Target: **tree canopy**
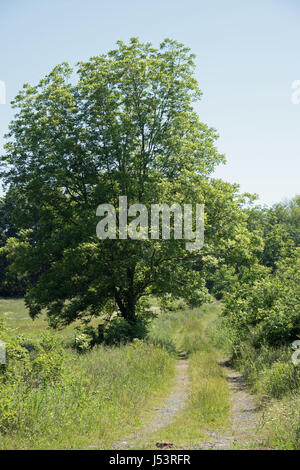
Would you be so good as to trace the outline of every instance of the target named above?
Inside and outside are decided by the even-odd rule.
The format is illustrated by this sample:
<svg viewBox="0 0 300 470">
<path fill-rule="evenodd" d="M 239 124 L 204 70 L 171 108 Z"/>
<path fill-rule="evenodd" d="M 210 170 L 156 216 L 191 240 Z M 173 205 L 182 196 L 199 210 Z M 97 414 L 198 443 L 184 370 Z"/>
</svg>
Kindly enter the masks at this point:
<svg viewBox="0 0 300 470">
<path fill-rule="evenodd" d="M 96 207 L 102 203 L 110 203 L 117 207 L 119 196 L 127 196 L 128 204 L 141 203 L 148 207 L 154 203 L 211 203 L 211 217 L 214 212 L 218 219 L 223 217 L 214 210 L 217 200 L 223 199 L 238 210 L 234 192 L 229 187 L 222 197 L 222 182 L 210 182 L 209 175 L 224 158 L 215 147 L 216 131 L 201 122 L 193 107 L 193 102 L 200 98 L 201 92 L 193 75 L 194 63 L 189 49 L 174 41 L 166 40 L 156 49 L 133 38 L 128 45 L 118 41 L 116 49 L 78 64 L 76 70 L 78 79 L 74 79 L 69 65 L 64 63 L 56 67 L 36 86 L 25 85 L 12 104 L 17 112 L 10 126 L 6 154 L 2 157 L 3 175 L 7 185 L 18 193 L 15 213 L 21 230 L 18 240 L 10 239 L 9 250 L 14 256 L 14 269 L 34 280 L 26 295 L 26 302 L 33 317 L 46 309 L 52 325 L 66 324 L 78 318 L 87 319 L 93 316 L 108 315 L 117 308 L 124 319 L 135 323 L 141 299 L 151 293 L 160 297 L 168 294 L 185 298 L 191 302 L 206 298 L 207 292 L 201 272 L 194 270 L 193 265 L 196 254 L 186 251 L 182 240 L 99 240 L 96 236 Z M 208 241 L 222 226 L 215 221 L 208 225 Z M 228 208 L 220 201 L 220 209 L 228 212 Z"/>
</svg>

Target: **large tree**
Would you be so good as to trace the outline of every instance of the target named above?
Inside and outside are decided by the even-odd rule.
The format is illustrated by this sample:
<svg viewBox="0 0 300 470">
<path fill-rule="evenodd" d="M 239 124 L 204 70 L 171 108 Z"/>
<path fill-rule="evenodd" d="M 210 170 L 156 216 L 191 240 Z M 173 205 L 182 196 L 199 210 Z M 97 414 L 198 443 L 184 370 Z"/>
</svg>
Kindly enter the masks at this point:
<svg viewBox="0 0 300 470">
<path fill-rule="evenodd" d="M 119 196 L 127 196 L 128 204 L 141 203 L 150 208 L 151 203 L 206 203 L 207 247 L 216 239 L 216 232 L 227 230 L 237 222 L 234 190 L 222 187 L 222 183 L 210 181 L 209 176 L 217 164 L 224 160 L 215 147 L 216 131 L 199 121 L 192 104 L 202 96 L 193 74 L 193 57 L 188 48 L 172 40 L 165 40 L 157 49 L 134 38 L 128 45 L 118 41 L 116 49 L 77 65 L 77 80 L 66 62 L 56 67 L 36 86 L 25 85 L 12 103 L 17 112 L 10 126 L 5 154 L 2 158 L 3 176 L 8 186 L 23 196 L 17 202 L 16 215 L 21 231 L 18 239 L 9 240 L 9 248 L 15 259 L 14 268 L 32 278 L 32 285 L 25 296 L 32 318 L 46 309 L 52 325 L 65 325 L 77 319 L 87 319 L 116 311 L 129 322 L 135 323 L 141 307 L 141 299 L 147 295 L 183 297 L 191 302 L 202 301 L 206 294 L 205 283 L 201 270 L 195 270 L 195 259 L 200 253 L 186 250 L 184 240 L 99 240 L 96 236 L 96 207 L 102 203 L 110 203 L 117 207 Z M 222 210 L 229 219 L 227 229 L 222 214 Z M 213 213 L 216 219 L 208 221 Z"/>
</svg>

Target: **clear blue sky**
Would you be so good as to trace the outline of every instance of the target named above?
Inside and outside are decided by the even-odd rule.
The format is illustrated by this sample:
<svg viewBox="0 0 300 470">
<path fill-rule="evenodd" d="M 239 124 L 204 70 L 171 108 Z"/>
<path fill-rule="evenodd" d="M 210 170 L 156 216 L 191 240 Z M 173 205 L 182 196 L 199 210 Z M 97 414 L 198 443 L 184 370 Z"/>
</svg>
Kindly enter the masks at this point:
<svg viewBox="0 0 300 470">
<path fill-rule="evenodd" d="M 216 175 L 228 181 L 240 183 L 241 190 L 259 194 L 261 203 L 271 204 L 299 193 L 300 159 L 300 105 L 291 104 L 291 83 L 300 78 L 300 0 L 294 0 L 126 0 L 15 0 L 0 3 L 0 42 L 1 46 L 0 79 L 6 83 L 7 95 L 7 105 L 0 104 L 0 145 L 4 144 L 2 137 L 13 114 L 9 102 L 26 81 L 33 85 L 56 64 L 66 60 L 72 64 L 111 49 L 118 39 L 127 40 L 134 35 L 157 46 L 162 39 L 169 37 L 185 43 L 196 53 L 196 75 L 204 95 L 197 107 L 201 120 L 216 128 L 220 135 L 218 147 L 227 156 L 227 164 L 217 170 Z"/>
</svg>

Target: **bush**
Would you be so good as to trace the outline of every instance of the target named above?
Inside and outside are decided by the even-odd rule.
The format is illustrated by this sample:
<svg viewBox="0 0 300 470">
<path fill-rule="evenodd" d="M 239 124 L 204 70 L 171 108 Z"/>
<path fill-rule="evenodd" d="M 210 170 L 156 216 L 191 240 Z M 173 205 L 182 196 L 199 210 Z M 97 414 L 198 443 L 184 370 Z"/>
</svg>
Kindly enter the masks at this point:
<svg viewBox="0 0 300 470">
<path fill-rule="evenodd" d="M 291 256 L 280 263 L 275 274 L 270 272 L 257 272 L 253 279 L 234 285 L 231 293 L 224 297 L 225 303 L 224 315 L 228 324 L 232 331 L 233 342 L 237 350 L 246 341 L 252 343 L 254 347 L 260 348 L 264 344 L 277 347 L 289 344 L 300 335 L 300 319 L 299 315 L 300 303 L 300 247 Z"/>
<path fill-rule="evenodd" d="M 117 317 L 111 321 L 108 327 L 104 329 L 104 343 L 108 345 L 116 345 L 125 344 L 132 341 L 136 338 L 139 339 L 144 339 L 147 333 L 147 321 L 142 318 L 138 318 L 135 323 L 131 323 L 122 318 Z"/>
<path fill-rule="evenodd" d="M 75 350 L 80 353 L 86 352 L 91 349 L 93 340 L 92 336 L 86 333 L 80 332 L 82 333 L 77 333 L 74 338 L 74 341 L 72 345 Z"/>
</svg>

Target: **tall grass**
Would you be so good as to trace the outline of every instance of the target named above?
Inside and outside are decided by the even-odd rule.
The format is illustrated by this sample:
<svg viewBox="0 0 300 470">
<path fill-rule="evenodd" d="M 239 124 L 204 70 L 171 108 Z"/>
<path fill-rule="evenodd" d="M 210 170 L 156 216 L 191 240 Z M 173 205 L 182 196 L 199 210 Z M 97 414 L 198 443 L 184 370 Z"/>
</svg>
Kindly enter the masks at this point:
<svg viewBox="0 0 300 470">
<path fill-rule="evenodd" d="M 272 400 L 265 409 L 264 418 L 264 422 L 262 432 L 266 440 L 267 445 L 275 447 L 282 450 L 289 450 L 300 449 L 300 394 L 292 394 L 294 395 L 286 396 L 280 400 Z"/>
<path fill-rule="evenodd" d="M 164 350 L 148 344 L 138 342 L 134 344 L 115 348 L 107 348 L 101 347 L 84 355 L 68 352 L 63 353 L 61 377 L 53 383 L 49 382 L 43 385 L 26 386 L 26 378 L 12 385 L 7 383 L 7 392 L 12 395 L 7 402 L 12 411 L 16 411 L 16 419 L 10 422 L 10 426 L 3 430 L 0 440 L 0 449 L 57 449 L 110 448 L 115 441 L 138 425 L 143 414 L 143 409 L 150 399 L 163 393 L 169 387 L 174 371 L 174 362 L 171 356 Z"/>
<path fill-rule="evenodd" d="M 214 346 L 208 335 L 209 326 L 213 321 L 220 307 L 217 304 L 205 306 L 192 312 L 185 323 L 180 329 L 178 333 L 179 344 L 182 350 L 186 352 L 189 357 L 189 370 L 191 382 L 190 405 L 189 413 L 193 416 L 198 423 L 205 424 L 206 429 L 226 424 L 229 412 L 229 395 L 227 383 L 223 368 L 218 364 L 219 352 Z"/>
<path fill-rule="evenodd" d="M 155 345 L 163 348 L 173 354 L 176 354 L 178 346 L 176 342 L 175 334 L 181 325 L 187 322 L 187 320 L 192 313 L 184 311 L 180 311 L 178 312 L 171 312 L 165 313 L 158 315 L 152 323 L 150 330 L 148 334 L 148 341 Z"/>
</svg>

